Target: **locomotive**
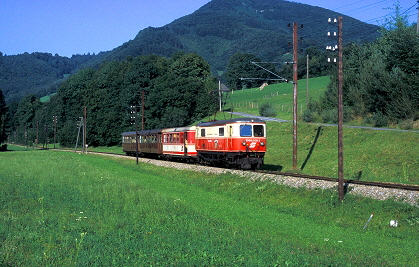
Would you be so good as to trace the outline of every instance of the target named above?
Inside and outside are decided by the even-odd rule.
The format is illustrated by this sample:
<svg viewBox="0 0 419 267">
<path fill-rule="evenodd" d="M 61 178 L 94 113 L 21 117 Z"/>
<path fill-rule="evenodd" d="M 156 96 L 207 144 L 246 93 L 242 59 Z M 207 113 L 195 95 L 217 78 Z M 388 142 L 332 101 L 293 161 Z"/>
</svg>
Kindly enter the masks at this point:
<svg viewBox="0 0 419 267">
<path fill-rule="evenodd" d="M 241 118 L 237 119 L 223 120 L 199 123 L 195 126 L 180 127 L 138 131 L 136 136 L 136 132 L 126 132 L 122 133 L 122 147 L 124 152 L 128 155 L 139 155 L 147 157 L 157 157 L 165 159 L 177 159 L 204 164 L 229 167 L 229 168 L 252 169 L 260 168 L 263 164 L 266 151 L 266 123 L 262 120 L 251 118 Z"/>
</svg>

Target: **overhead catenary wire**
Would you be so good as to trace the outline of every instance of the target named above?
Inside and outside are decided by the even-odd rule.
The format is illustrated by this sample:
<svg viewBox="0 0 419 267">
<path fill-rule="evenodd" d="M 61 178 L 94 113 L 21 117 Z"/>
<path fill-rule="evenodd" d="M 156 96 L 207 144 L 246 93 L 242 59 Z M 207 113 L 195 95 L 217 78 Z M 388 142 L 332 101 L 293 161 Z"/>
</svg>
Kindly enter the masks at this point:
<svg viewBox="0 0 419 267">
<path fill-rule="evenodd" d="M 356 4 L 364 1 L 357 1 L 353 3 L 347 4 L 340 7 L 336 8 L 330 12 L 330 17 L 336 17 L 340 15 L 350 17 L 354 20 L 350 20 L 346 22 L 347 27 L 351 27 L 353 29 L 357 27 L 362 27 L 366 24 L 363 23 L 374 24 L 378 26 L 384 26 L 385 22 L 384 20 L 392 15 L 395 15 L 395 10 L 388 6 L 383 6 L 389 3 L 395 3 L 395 0 L 381 0 L 361 6 L 361 7 L 349 9 L 346 12 L 344 8 L 351 7 Z M 362 21 L 352 16 L 370 9 L 376 9 L 380 7 L 380 6 L 384 9 L 388 9 L 389 13 L 385 15 L 373 18 L 366 21 Z M 404 15 L 409 18 L 416 15 L 415 10 L 411 9 L 417 5 L 416 4 L 406 10 L 399 6 L 400 7 L 400 11 L 399 15 Z M 310 20 L 301 20 L 300 22 L 308 26 L 311 25 L 318 25 L 319 23 L 324 24 L 324 17 L 319 18 Z M 317 29 L 313 31 L 306 31 L 305 35 L 314 36 L 323 34 L 323 30 Z M 364 37 L 367 36 L 377 34 L 377 30 L 375 30 L 365 33 Z M 395 7 L 395 5 L 392 6 Z"/>
</svg>

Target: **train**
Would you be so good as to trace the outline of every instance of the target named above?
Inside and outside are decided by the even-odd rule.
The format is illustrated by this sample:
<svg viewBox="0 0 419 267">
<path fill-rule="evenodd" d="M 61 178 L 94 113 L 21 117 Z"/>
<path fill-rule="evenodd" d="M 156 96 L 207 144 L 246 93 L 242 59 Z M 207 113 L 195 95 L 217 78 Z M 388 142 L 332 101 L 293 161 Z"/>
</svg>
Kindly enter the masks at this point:
<svg viewBox="0 0 419 267">
<path fill-rule="evenodd" d="M 263 120 L 252 118 L 240 118 L 236 119 L 222 120 L 198 123 L 194 126 L 148 130 L 143 130 L 135 132 L 122 132 L 122 149 L 128 155 L 133 156 L 138 155 L 142 157 L 151 157 L 171 160 L 175 159 L 190 162 L 197 162 L 202 164 L 247 170 L 260 168 L 264 163 L 264 157 L 267 149 L 266 136 L 266 124 Z"/>
</svg>

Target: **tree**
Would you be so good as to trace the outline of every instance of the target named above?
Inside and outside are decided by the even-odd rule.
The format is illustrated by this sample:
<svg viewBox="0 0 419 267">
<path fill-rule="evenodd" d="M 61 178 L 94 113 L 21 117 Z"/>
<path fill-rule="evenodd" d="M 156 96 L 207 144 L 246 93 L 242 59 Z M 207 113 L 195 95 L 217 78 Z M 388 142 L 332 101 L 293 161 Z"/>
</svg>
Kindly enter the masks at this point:
<svg viewBox="0 0 419 267">
<path fill-rule="evenodd" d="M 2 90 L 0 90 L 0 144 L 7 140 L 8 120 L 8 111 L 4 97 Z"/>
<path fill-rule="evenodd" d="M 344 48 L 344 79 L 343 83 L 344 105 L 351 108 L 355 115 L 373 119 L 371 123 L 382 126 L 384 121 L 396 123 L 406 120 L 414 120 L 419 119 L 419 41 L 416 35 L 416 27 L 407 27 L 402 20 L 398 20 L 393 24 L 397 26 L 389 29 L 383 29 L 383 36 L 372 43 L 359 45 L 351 44 Z M 336 109 L 337 75 L 333 74 L 330 86 L 321 101 L 322 110 Z"/>
<path fill-rule="evenodd" d="M 250 88 L 258 86 L 262 84 L 271 74 L 250 62 L 261 62 L 261 60 L 255 56 L 251 54 L 244 54 L 240 52 L 230 57 L 225 74 L 224 75 L 227 85 L 231 88 L 238 90 L 244 87 Z M 275 68 L 271 65 L 267 67 L 275 73 Z M 254 79 L 246 80 L 242 80 L 239 78 L 256 78 Z"/>
<path fill-rule="evenodd" d="M 35 115 L 39 121 L 45 120 L 44 124 L 50 124 L 51 116 L 58 116 L 58 140 L 64 146 L 73 146 L 77 136 L 77 126 L 83 113 L 83 107 L 87 106 L 87 140 L 89 145 L 96 146 L 117 145 L 120 141 L 120 132 L 132 130 L 129 112 L 129 106 L 134 105 L 140 106 L 142 91 L 146 93 L 145 115 L 146 129 L 187 125 L 206 116 L 213 110 L 213 101 L 208 93 L 217 88 L 210 75 L 209 64 L 196 54 L 177 53 L 170 59 L 153 55 L 134 58 L 130 57 L 123 61 L 112 61 L 104 63 L 96 69 L 84 69 L 73 75 L 62 84 L 57 93 L 46 105 L 41 105 Z M 24 121 L 25 115 L 18 109 L 16 118 Z"/>
<path fill-rule="evenodd" d="M 153 128 L 183 126 L 187 125 L 208 115 L 215 110 L 214 102 L 210 95 L 211 91 L 216 90 L 217 88 L 211 77 L 209 64 L 201 57 L 195 54 L 175 54 L 171 61 L 170 71 L 153 81 L 146 103 L 147 109 L 146 118 L 148 127 Z"/>
</svg>

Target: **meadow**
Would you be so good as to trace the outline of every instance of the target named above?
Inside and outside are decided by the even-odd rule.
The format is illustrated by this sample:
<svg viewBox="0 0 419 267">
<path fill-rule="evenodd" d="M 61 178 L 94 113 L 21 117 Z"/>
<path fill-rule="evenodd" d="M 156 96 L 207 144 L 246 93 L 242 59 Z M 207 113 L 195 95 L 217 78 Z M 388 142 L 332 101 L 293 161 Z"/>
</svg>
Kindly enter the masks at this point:
<svg viewBox="0 0 419 267">
<path fill-rule="evenodd" d="M 381 201 L 346 194 L 344 202 L 338 202 L 336 190 L 291 188 L 264 181 L 252 181 L 230 174 L 212 174 L 177 170 L 141 163 L 137 166 L 133 159 L 117 159 L 104 156 L 9 146 L 10 151 L 0 153 L 0 202 L 0 266 L 320 266 L 417 266 L 419 208 L 391 200 Z M 419 184 L 417 145 L 419 133 L 380 131 L 344 128 L 345 178 Z M 337 177 L 337 128 L 312 124 L 298 123 L 298 172 Z M 292 171 L 292 123 L 268 122 L 268 152 L 265 158 L 265 169 Z M 292 113 L 282 108 L 292 102 L 292 87 L 289 83 L 266 86 L 263 90 L 254 89 L 235 92 L 231 97 L 234 103 L 271 103 L 278 106 L 277 118 L 292 119 Z M 310 96 L 317 99 L 327 86 L 328 77 L 310 78 Z M 123 153 L 120 147 L 89 147 L 89 151 Z M 244 106 L 233 110 L 258 115 L 258 109 Z M 299 105 L 305 106 L 305 90 L 300 86 Z M 398 220 L 399 227 L 389 227 L 390 220 Z M 218 119 L 228 118 L 229 114 L 217 114 Z"/>
<path fill-rule="evenodd" d="M 263 103 L 267 103 L 272 104 L 275 108 L 277 112 L 277 118 L 288 120 L 292 120 L 293 116 L 293 83 L 279 83 L 266 86 L 261 90 L 256 88 L 234 91 L 226 101 L 226 109 L 238 112 L 243 112 L 249 114 L 259 114 L 259 109 Z M 317 100 L 327 88 L 330 79 L 328 75 L 323 77 L 310 78 L 309 81 L 308 98 Z M 306 80 L 299 80 L 298 91 L 298 99 L 297 103 L 298 107 L 298 114 L 301 115 L 306 108 L 307 100 L 307 93 Z"/>
<path fill-rule="evenodd" d="M 343 203 L 338 202 L 335 190 L 297 189 L 260 181 L 252 181 L 230 174 L 219 175 L 177 170 L 141 163 L 137 166 L 134 160 L 68 152 L 30 150 L 26 151 L 12 151 L 0 153 L 0 182 L 2 190 L 0 216 L 0 266 L 413 266 L 417 264 L 419 213 L 418 208 L 390 200 L 380 201 L 347 195 Z M 399 227 L 389 227 L 389 220 L 398 220 Z M 364 230 L 365 223 L 373 211 L 375 215 Z"/>
<path fill-rule="evenodd" d="M 292 169 L 293 139 L 292 111 L 293 95 L 293 85 L 286 83 L 273 84 L 265 87 L 261 90 L 257 88 L 235 91 L 230 98 L 228 107 L 235 111 L 250 114 L 259 115 L 258 107 L 266 103 L 272 104 L 276 109 L 277 113 L 275 117 L 291 121 L 282 123 L 274 122 L 268 122 L 268 151 L 265 157 L 265 169 L 297 172 L 314 175 L 337 177 L 337 126 L 323 126 L 319 124 L 302 122 L 301 115 L 306 105 L 306 80 L 299 80 L 298 95 L 298 148 L 297 155 L 298 161 L 297 170 Z M 361 129 L 344 127 L 344 173 L 345 179 L 358 179 L 370 181 L 376 181 L 412 184 L 419 184 L 419 150 L 416 145 L 419 141 L 419 132 L 376 131 L 369 129 Z M 319 77 L 309 79 L 309 98 L 319 99 L 327 87 L 330 81 L 330 77 Z M 350 121 L 347 125 L 360 125 L 360 121 Z"/>
</svg>

